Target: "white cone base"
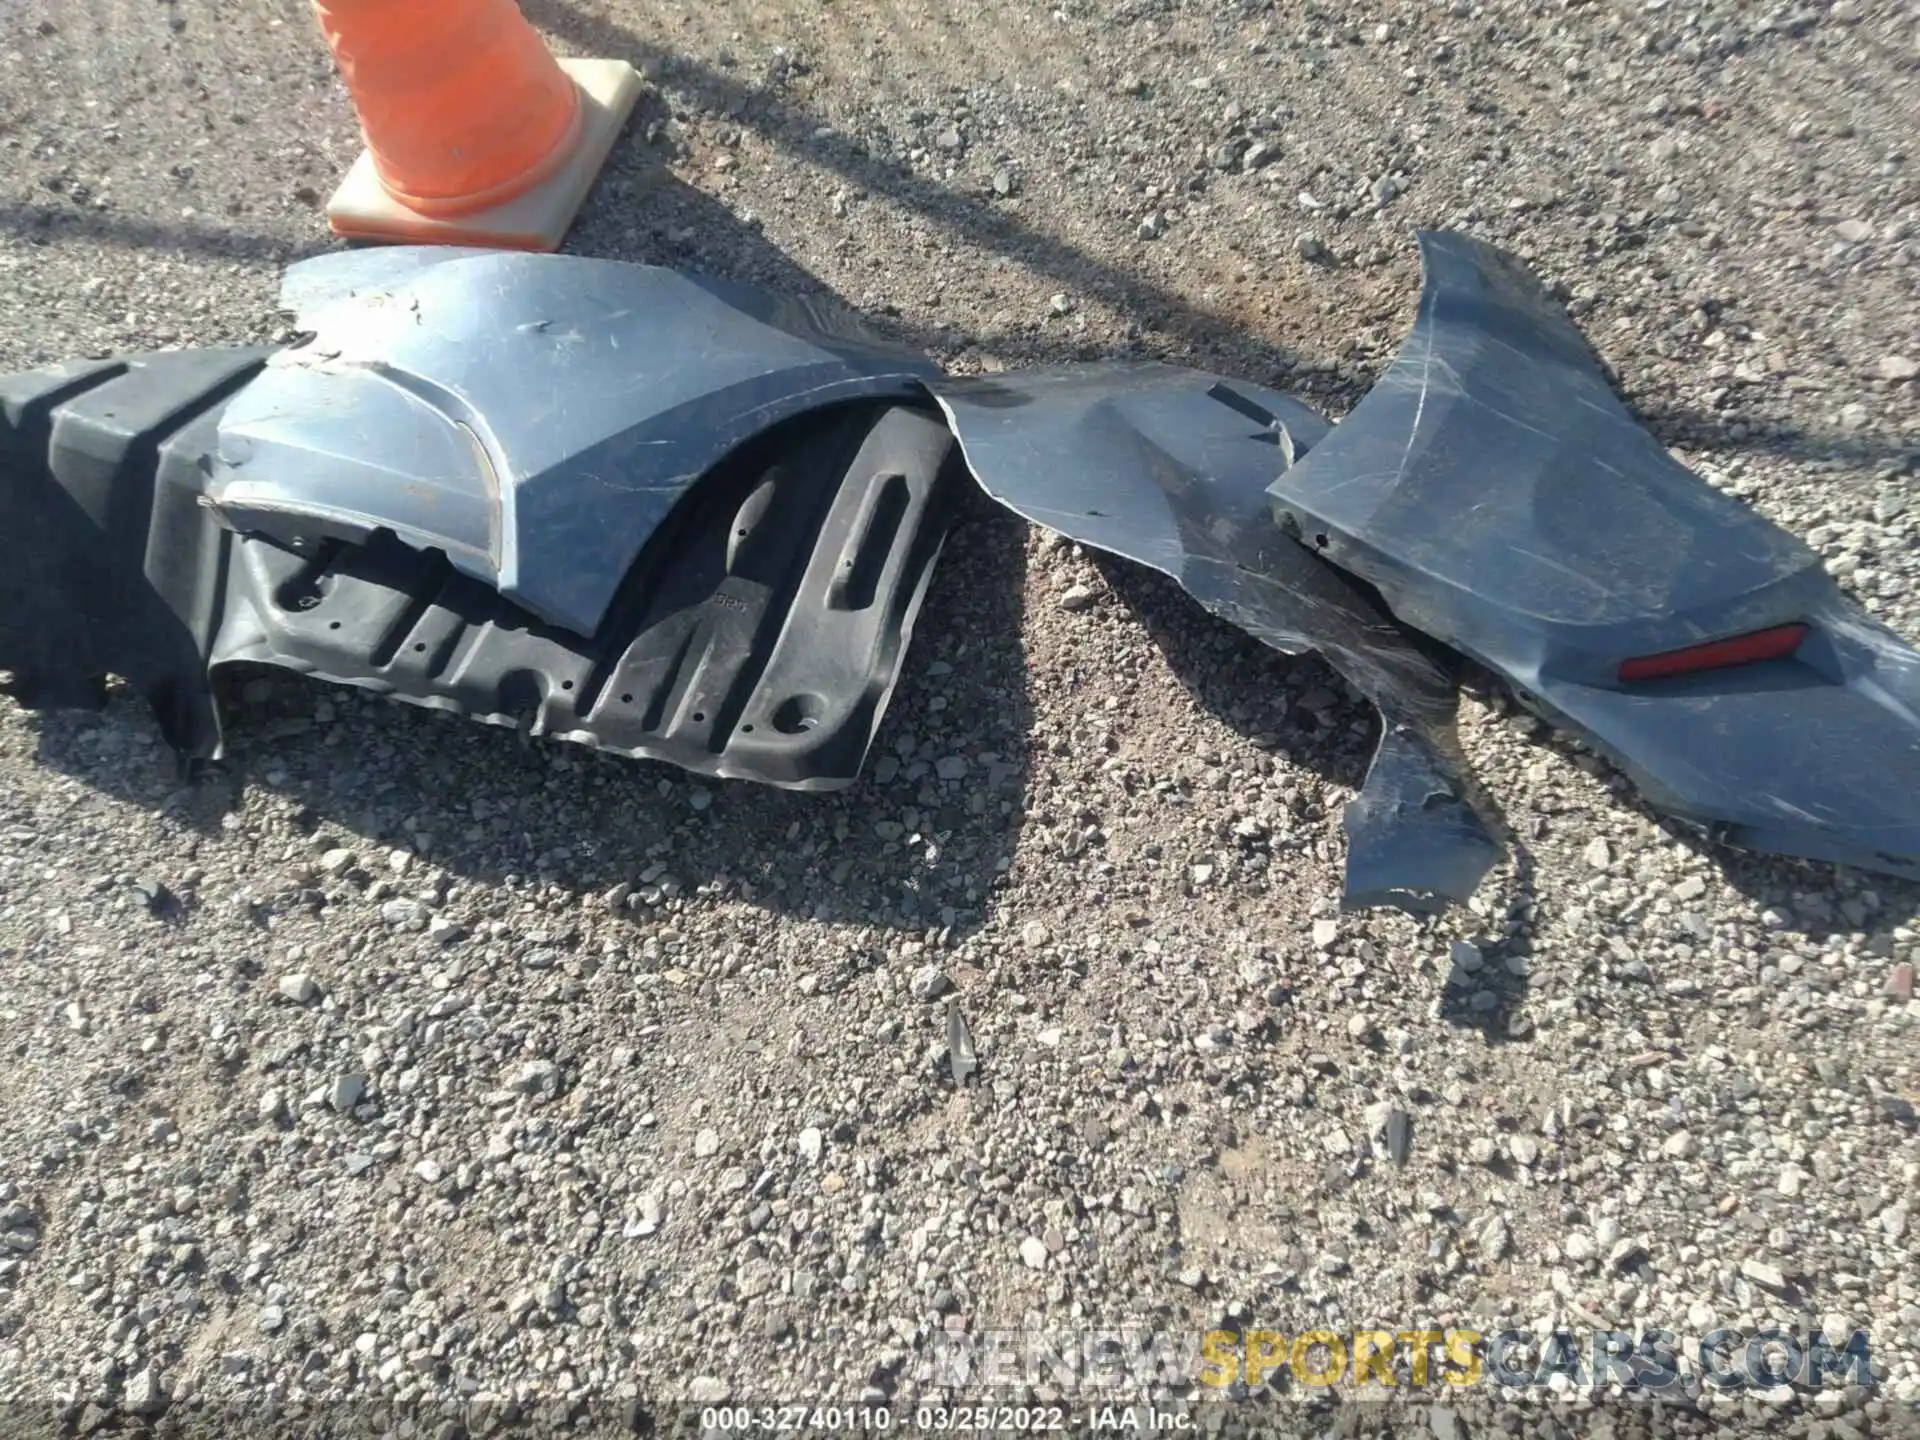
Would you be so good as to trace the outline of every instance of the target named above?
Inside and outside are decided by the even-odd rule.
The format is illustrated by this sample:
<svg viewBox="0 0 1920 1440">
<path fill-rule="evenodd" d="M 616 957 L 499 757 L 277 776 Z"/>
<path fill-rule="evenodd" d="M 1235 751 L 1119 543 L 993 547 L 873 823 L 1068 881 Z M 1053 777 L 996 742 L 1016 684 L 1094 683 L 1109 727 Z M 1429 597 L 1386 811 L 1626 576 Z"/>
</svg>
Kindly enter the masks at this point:
<svg viewBox="0 0 1920 1440">
<path fill-rule="evenodd" d="M 542 184 L 499 206 L 457 217 L 438 219 L 423 216 L 393 199 L 380 184 L 370 154 L 361 153 L 327 206 L 326 213 L 333 232 L 349 239 L 547 251 L 557 251 L 620 134 L 639 96 L 640 75 L 625 61 L 600 59 L 559 59 L 559 63 L 579 91 L 581 125 L 574 151 L 565 166 Z"/>
</svg>

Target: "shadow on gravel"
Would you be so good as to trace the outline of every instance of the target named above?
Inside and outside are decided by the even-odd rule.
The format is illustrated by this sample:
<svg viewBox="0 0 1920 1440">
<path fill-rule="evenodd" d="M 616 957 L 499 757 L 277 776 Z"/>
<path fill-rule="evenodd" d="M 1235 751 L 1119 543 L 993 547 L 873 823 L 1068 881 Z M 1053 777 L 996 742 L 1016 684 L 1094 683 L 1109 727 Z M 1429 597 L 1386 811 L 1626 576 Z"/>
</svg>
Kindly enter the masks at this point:
<svg viewBox="0 0 1920 1440">
<path fill-rule="evenodd" d="M 301 680 L 277 669 L 233 673 L 226 760 L 207 765 L 184 790 L 155 768 L 172 762 L 141 702 L 127 697 L 101 717 L 49 714 L 39 720 L 41 763 L 125 800 L 172 810 L 199 832 L 217 835 L 223 815 L 256 786 L 292 801 L 308 854 L 297 844 L 282 873 L 261 874 L 255 891 L 270 909 L 312 904 L 340 879 L 314 873 L 328 848 L 354 852 L 346 883 L 392 882 L 401 895 L 418 888 L 392 872 L 384 852 L 415 850 L 455 879 L 493 886 L 478 922 L 566 907 L 597 895 L 637 918 L 668 922 L 683 903 L 730 899 L 815 920 L 963 934 L 983 923 L 1014 850 L 1023 818 L 1031 718 L 1021 637 L 1027 530 L 982 500 L 955 524 L 914 633 L 899 684 L 861 776 L 850 789 L 820 796 L 696 777 L 669 765 L 628 759 Z M 512 944 L 517 948 L 559 945 L 557 921 Z M 968 762 L 962 779 L 940 779 L 935 765 L 956 756 Z"/>
<path fill-rule="evenodd" d="M 1744 452 L 1772 455 L 1795 462 L 1832 462 L 1867 470 L 1920 471 L 1920 441 L 1893 435 L 1867 434 L 1768 421 L 1757 422 L 1751 415 L 1717 413 L 1684 406 L 1656 406 L 1643 409 L 1629 406 L 1640 420 L 1667 443 L 1716 452 Z"/>
<path fill-rule="evenodd" d="M 1819 943 L 1856 934 L 1883 935 L 1920 917 L 1920 883 L 1822 862 L 1752 851 L 1718 841 L 1695 825 L 1655 811 L 1619 771 L 1566 733 L 1543 727 L 1523 742 L 1533 752 L 1552 755 L 1566 765 L 1585 768 L 1597 762 L 1605 767 L 1602 773 L 1622 779 L 1612 804 L 1633 812 L 1712 867 L 1717 874 L 1758 909 L 1773 911 L 1778 922 L 1770 928 L 1784 950 L 1800 939 Z M 1708 910 L 1682 903 L 1673 918 L 1659 922 L 1675 941 L 1708 952 L 1717 918 Z M 1616 978 L 1660 985 L 1689 977 L 1708 987 L 1740 982 L 1725 974 L 1696 972 L 1683 976 L 1678 966 L 1654 977 L 1645 964 L 1626 962 Z M 1590 817 L 1574 816 L 1570 823 L 1580 824 Z M 1537 817 L 1554 825 L 1560 817 Z"/>
<path fill-rule="evenodd" d="M 296 247 L 285 238 L 215 226 L 175 222 L 161 223 L 122 214 L 84 211 L 64 206 L 23 205 L 0 199 L 0 230 L 39 245 L 54 240 L 80 239 L 127 249 L 195 253 L 235 259 L 285 260 L 293 250 L 296 258 L 328 248 L 324 239 Z"/>
<path fill-rule="evenodd" d="M 1199 707 L 1247 737 L 1258 747 L 1347 790 L 1360 790 L 1379 739 L 1380 715 L 1368 701 L 1350 697 L 1343 679 L 1316 653 L 1291 658 L 1264 645 L 1236 627 L 1207 613 L 1171 580 L 1148 569 L 1090 550 L 1088 555 L 1115 596 L 1141 621 L 1183 688 Z M 1441 998 L 1443 1018 L 1456 1025 L 1485 1032 L 1492 1042 L 1508 1037 L 1507 1021 L 1526 1001 L 1527 979 L 1502 964 L 1514 948 L 1486 945 L 1482 971 L 1459 971 L 1450 977 Z M 1507 835 L 1514 882 L 1507 903 L 1520 907 L 1535 900 L 1535 863 L 1495 798 L 1482 787 L 1475 798 L 1496 834 Z M 1442 659 L 1450 652 L 1430 643 L 1429 652 Z M 1284 879 L 1285 861 L 1276 866 L 1276 878 Z"/>
<path fill-rule="evenodd" d="M 1758 906 L 1775 911 L 1782 923 L 1773 928 L 1784 944 L 1801 937 L 1819 944 L 1858 933 L 1874 934 L 1913 924 L 1920 915 L 1920 883 L 1816 862 L 1765 855 L 1714 844 L 1673 821 L 1660 818 L 1661 829 L 1710 861 L 1733 888 Z M 1837 889 L 1842 897 L 1837 906 L 1829 899 Z M 1890 950 L 1885 958 L 1889 971 L 1895 963 Z"/>
<path fill-rule="evenodd" d="M 1263 644 L 1231 624 L 1209 614 L 1170 578 L 1090 548 L 1086 553 L 1111 591 L 1144 626 L 1174 675 L 1198 706 L 1265 749 L 1329 781 L 1358 789 L 1375 741 L 1369 706 L 1345 699 L 1337 676 L 1318 655 L 1287 656 Z M 1354 725 L 1365 725 L 1365 734 L 1355 734 Z"/>
<path fill-rule="evenodd" d="M 691 56 L 677 53 L 565 0 L 527 0 L 523 7 L 528 19 L 582 53 L 624 57 L 651 77 L 799 157 L 833 172 L 848 182 L 908 208 L 979 245 L 1017 259 L 1074 292 L 1109 305 L 1192 346 L 1203 363 L 1229 372 L 1259 374 L 1292 367 L 1293 355 L 1248 334 L 1227 315 L 1206 310 L 1128 268 L 1107 262 L 1031 225 L 1013 211 L 870 155 L 857 139 L 837 132 L 821 115 L 779 94 L 776 89 L 731 76 Z M 956 330 L 925 338 L 928 348 L 952 348 L 972 339 Z M 595 237 L 577 235 L 569 248 L 594 254 Z M 631 133 L 645 133 L 645 116 L 635 121 Z"/>
</svg>

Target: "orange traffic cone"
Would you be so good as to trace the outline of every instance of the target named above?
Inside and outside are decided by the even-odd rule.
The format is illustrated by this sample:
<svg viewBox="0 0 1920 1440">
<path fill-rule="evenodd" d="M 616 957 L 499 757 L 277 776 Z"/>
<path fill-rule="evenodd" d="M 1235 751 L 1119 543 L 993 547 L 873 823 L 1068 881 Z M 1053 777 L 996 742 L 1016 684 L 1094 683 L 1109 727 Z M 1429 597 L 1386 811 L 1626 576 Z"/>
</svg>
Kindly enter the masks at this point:
<svg viewBox="0 0 1920 1440">
<path fill-rule="evenodd" d="M 639 75 L 623 60 L 555 60 L 512 0 L 313 0 L 315 11 L 351 96 L 367 146 L 326 208 L 332 229 L 345 238 L 556 250 L 638 98 Z"/>
</svg>

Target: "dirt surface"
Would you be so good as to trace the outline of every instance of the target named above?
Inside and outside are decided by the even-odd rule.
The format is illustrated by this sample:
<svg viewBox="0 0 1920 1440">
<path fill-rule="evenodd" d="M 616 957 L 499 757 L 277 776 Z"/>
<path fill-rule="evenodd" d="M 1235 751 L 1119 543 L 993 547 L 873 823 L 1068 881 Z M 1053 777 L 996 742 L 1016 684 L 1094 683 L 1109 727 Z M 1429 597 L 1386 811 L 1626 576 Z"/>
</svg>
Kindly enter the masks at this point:
<svg viewBox="0 0 1920 1440">
<path fill-rule="evenodd" d="M 102 715 L 0 713 L 0 1107 L 0 1396 L 62 1405 L 77 1428 L 189 1402 L 903 1400 L 940 1391 L 936 1357 L 991 1331 L 1472 1329 L 1869 1332 L 1874 1387 L 1674 1387 L 1665 1424 L 1849 1436 L 1895 1432 L 1920 1396 L 1915 886 L 1712 848 L 1656 821 L 1619 777 L 1486 693 L 1467 704 L 1466 740 L 1519 843 L 1470 908 L 1433 921 L 1339 914 L 1340 816 L 1372 744 L 1370 716 L 1319 663 L 1275 657 L 1157 584 L 982 509 L 954 534 L 865 779 L 832 798 L 707 783 L 280 677 L 248 686 L 224 762 L 183 784 L 142 705 L 121 697 Z M 1899 0 L 1815 4 L 1249 3 L 812 0 L 526 0 L 558 50 L 632 58 L 652 87 L 569 242 L 578 253 L 689 266 L 843 300 L 962 370 L 1128 354 L 1177 358 L 1349 407 L 1394 352 L 1414 308 L 1414 225 L 1460 226 L 1518 251 L 1559 287 L 1646 423 L 1686 461 L 1818 545 L 1869 609 L 1920 638 L 1920 396 L 1920 10 Z M 14 0 L 0 8 L 0 367 L 274 336 L 279 269 L 329 246 L 318 206 L 358 148 L 350 111 L 303 5 Z M 1391 1412 L 1442 1438 L 1490 1394 L 1428 1387 Z M 1540 1390 L 1509 1398 L 1516 1431 L 1581 1434 L 1596 1417 Z M 957 1089 L 945 1063 L 949 1001 L 970 1025 L 981 1071 Z M 1289 1415 L 1326 1396 L 1281 1369 L 1255 1399 Z M 1403 1165 L 1383 1145 L 1387 1112 L 1407 1117 Z"/>
</svg>

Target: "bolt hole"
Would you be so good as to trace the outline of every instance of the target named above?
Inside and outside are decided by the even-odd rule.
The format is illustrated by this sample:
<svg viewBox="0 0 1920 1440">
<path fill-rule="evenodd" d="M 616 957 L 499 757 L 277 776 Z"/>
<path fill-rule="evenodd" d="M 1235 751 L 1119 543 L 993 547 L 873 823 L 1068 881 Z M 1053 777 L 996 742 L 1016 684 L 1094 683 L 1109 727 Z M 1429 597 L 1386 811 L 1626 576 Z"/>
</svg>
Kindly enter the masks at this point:
<svg viewBox="0 0 1920 1440">
<path fill-rule="evenodd" d="M 633 703 L 633 696 L 629 693 L 625 693 L 620 696 L 620 700 L 622 704 L 629 704 Z"/>
<path fill-rule="evenodd" d="M 565 691 L 570 691 L 574 689 L 574 682 L 570 680 L 564 680 L 561 687 Z"/>
<path fill-rule="evenodd" d="M 342 626 L 342 622 L 335 620 L 337 621 L 330 622 L 329 627 L 330 630 L 339 630 Z"/>
<path fill-rule="evenodd" d="M 693 722 L 697 724 L 706 722 L 706 713 L 702 711 L 698 711 L 693 714 L 692 718 Z"/>
<path fill-rule="evenodd" d="M 740 726 L 742 733 L 752 733 L 755 727 L 751 723 Z"/>
<path fill-rule="evenodd" d="M 772 716 L 772 722 L 776 730 L 784 734 L 801 734 L 813 729 L 818 723 L 822 703 L 818 697 L 806 694 L 790 696 L 776 708 Z"/>
<path fill-rule="evenodd" d="M 1317 534 L 1314 538 L 1316 546 L 1320 548 L 1326 548 L 1329 543 L 1327 534 Z"/>
<path fill-rule="evenodd" d="M 428 646 L 423 642 L 416 642 L 412 647 L 415 653 L 424 653 Z"/>
</svg>

